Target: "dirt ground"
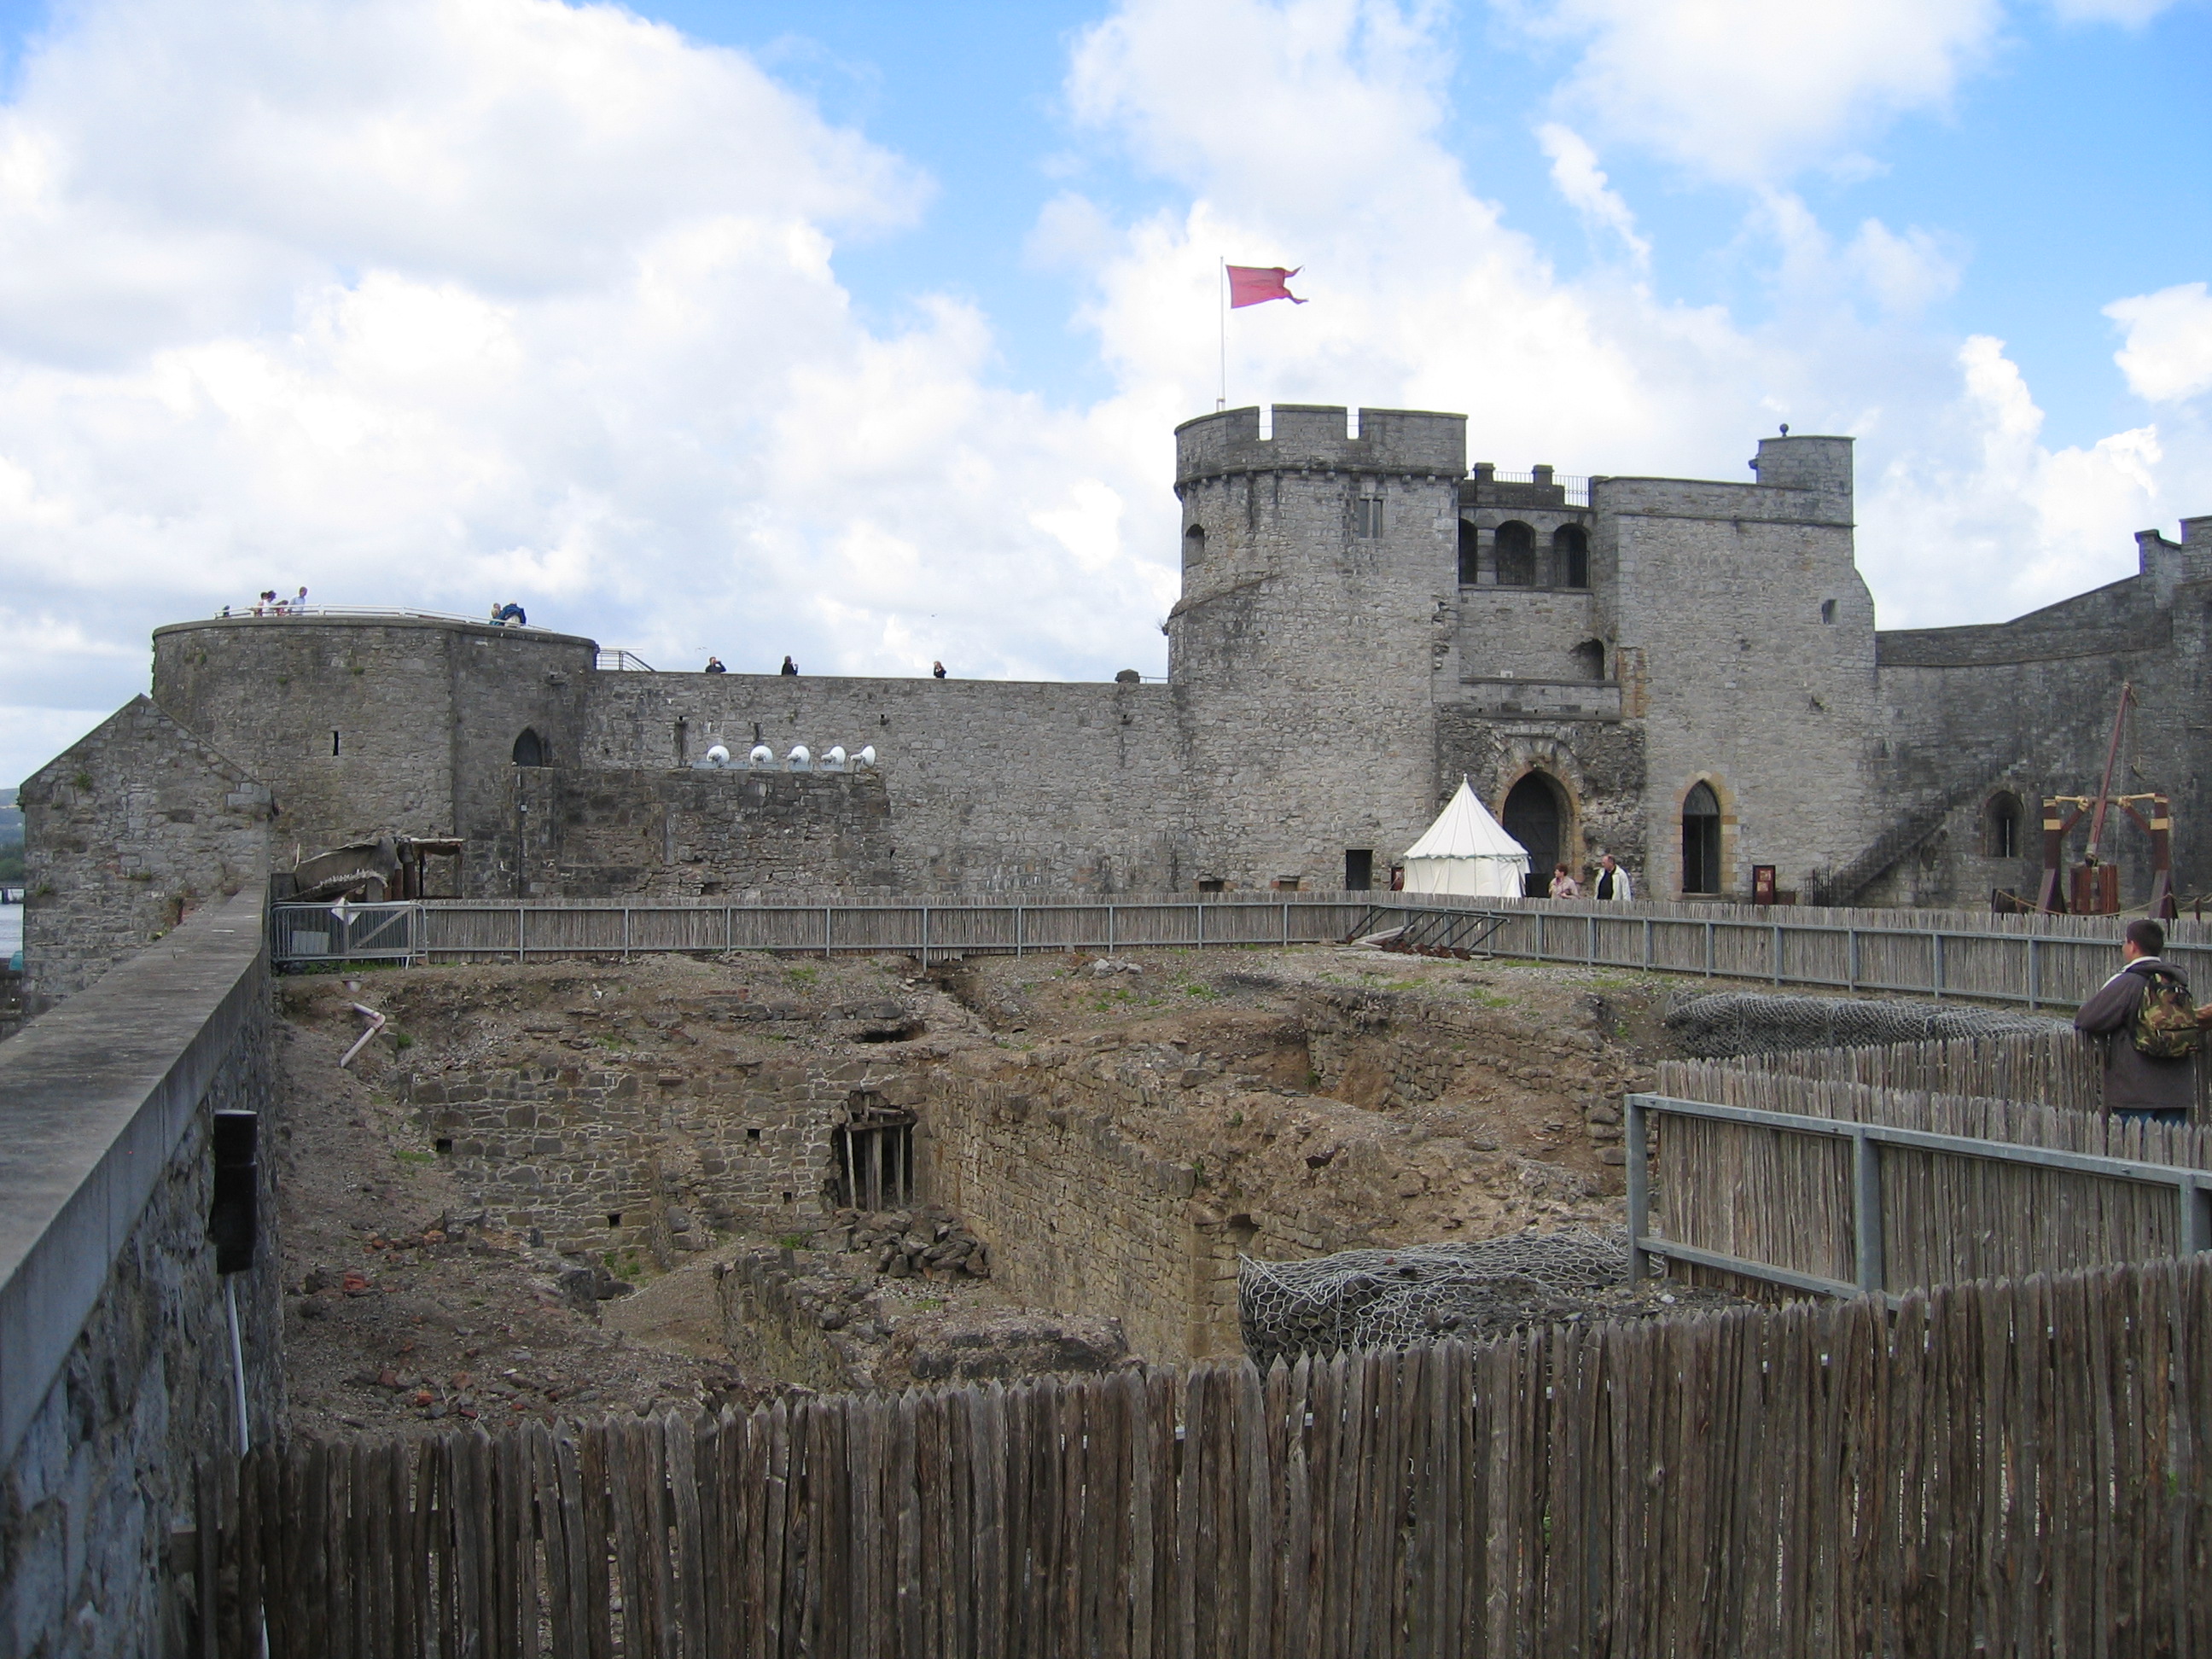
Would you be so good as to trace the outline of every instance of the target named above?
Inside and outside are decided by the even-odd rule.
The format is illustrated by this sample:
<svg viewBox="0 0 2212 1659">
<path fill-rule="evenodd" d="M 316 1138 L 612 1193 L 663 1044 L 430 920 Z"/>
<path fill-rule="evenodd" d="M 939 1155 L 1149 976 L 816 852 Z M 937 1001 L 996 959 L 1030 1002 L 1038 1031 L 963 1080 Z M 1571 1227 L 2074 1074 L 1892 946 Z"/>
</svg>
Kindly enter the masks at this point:
<svg viewBox="0 0 2212 1659">
<path fill-rule="evenodd" d="M 703 1282 L 712 1308 L 712 1263 L 696 1261 L 635 1296 L 578 1309 L 560 1292 L 557 1261 L 514 1237 L 487 1230 L 392 1097 L 336 1066 L 351 1036 L 288 1020 L 278 1024 L 278 1076 L 284 1099 L 277 1153 L 278 1223 L 287 1292 L 286 1362 L 290 1421 L 295 1432 L 331 1434 L 350 1429 L 453 1426 L 453 1421 L 633 1410 L 750 1397 L 728 1358 L 672 1334 L 669 1309 L 683 1307 L 690 1285 Z"/>
<path fill-rule="evenodd" d="M 758 956 L 419 969 L 282 981 L 277 1053 L 284 1102 L 277 1150 L 290 1407 L 295 1431 L 334 1432 L 756 1400 L 781 1384 L 743 1372 L 721 1342 L 714 1285 L 720 1263 L 778 1240 L 727 1232 L 666 1273 L 648 1267 L 624 1279 L 487 1224 L 397 1097 L 399 1073 L 445 1064 L 477 1067 L 535 1063 L 563 1048 L 638 1072 L 770 1055 L 812 1062 L 848 1052 L 982 1071 L 1086 1065 L 1151 1082 L 1121 1090 L 1115 1119 L 1127 1137 L 1202 1169 L 1207 1200 L 1227 1207 L 1295 1200 L 1334 1248 L 1495 1237 L 1532 1227 L 1619 1224 L 1619 1181 L 1584 1121 L 1590 1104 L 1642 1083 L 1672 1048 L 1659 1021 L 1673 981 L 1611 972 L 1452 962 L 1323 946 L 1288 951 L 1129 952 L 1103 975 L 1090 955 L 993 957 L 923 969 L 903 956 L 802 962 Z M 1451 1085 L 1434 1100 L 1393 1107 L 1356 1040 L 1335 1076 L 1322 1078 L 1304 1031 L 1316 996 L 1403 1025 L 1426 1003 L 1478 1015 L 1494 1036 L 1457 1035 Z M 337 1061 L 365 1027 L 354 1002 L 378 1007 L 389 1023 L 346 1070 Z M 962 1297 L 998 1317 L 1007 1306 L 988 1284 Z M 734 1023 L 702 1012 L 736 1003 L 758 1014 Z"/>
</svg>

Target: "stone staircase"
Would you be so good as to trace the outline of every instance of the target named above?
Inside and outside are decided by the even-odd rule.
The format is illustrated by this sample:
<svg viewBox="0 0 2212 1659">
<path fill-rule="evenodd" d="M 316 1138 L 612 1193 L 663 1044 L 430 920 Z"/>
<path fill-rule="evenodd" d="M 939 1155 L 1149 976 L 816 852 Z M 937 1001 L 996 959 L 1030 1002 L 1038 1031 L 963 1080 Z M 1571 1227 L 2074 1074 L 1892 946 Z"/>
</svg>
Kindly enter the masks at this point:
<svg viewBox="0 0 2212 1659">
<path fill-rule="evenodd" d="M 1964 781 L 1914 805 L 1859 853 L 1834 871 L 1815 874 L 1802 901 L 1808 904 L 1840 907 L 1850 905 L 1868 886 L 1936 834 L 1954 811 L 1991 791 L 2012 769 L 2008 763 L 1986 765 Z"/>
</svg>

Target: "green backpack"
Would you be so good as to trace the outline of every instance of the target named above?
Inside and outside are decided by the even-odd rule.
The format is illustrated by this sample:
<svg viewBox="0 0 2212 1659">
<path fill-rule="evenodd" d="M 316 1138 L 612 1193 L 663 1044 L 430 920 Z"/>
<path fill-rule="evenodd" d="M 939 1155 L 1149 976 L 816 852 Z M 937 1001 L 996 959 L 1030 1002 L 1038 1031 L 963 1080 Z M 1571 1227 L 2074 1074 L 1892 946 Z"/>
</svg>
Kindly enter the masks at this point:
<svg viewBox="0 0 2212 1659">
<path fill-rule="evenodd" d="M 2196 1011 L 2186 982 L 2170 972 L 2152 969 L 2140 975 L 2146 981 L 2130 1027 L 2135 1048 L 2149 1058 L 2182 1060 L 2197 1054 L 2201 1040 Z"/>
</svg>

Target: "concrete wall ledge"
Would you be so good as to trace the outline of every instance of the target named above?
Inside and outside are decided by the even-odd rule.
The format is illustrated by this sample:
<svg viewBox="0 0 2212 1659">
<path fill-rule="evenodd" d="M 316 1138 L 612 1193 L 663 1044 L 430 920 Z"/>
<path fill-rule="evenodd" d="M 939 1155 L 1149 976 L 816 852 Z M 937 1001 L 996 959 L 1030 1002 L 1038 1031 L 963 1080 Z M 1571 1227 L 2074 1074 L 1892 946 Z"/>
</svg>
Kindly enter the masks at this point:
<svg viewBox="0 0 2212 1659">
<path fill-rule="evenodd" d="M 129 1238 L 217 1069 L 268 986 L 260 891 L 252 889 L 219 905 L 211 905 L 0 1046 L 0 1461 L 10 1460 L 100 1297 L 117 1255 Z"/>
</svg>

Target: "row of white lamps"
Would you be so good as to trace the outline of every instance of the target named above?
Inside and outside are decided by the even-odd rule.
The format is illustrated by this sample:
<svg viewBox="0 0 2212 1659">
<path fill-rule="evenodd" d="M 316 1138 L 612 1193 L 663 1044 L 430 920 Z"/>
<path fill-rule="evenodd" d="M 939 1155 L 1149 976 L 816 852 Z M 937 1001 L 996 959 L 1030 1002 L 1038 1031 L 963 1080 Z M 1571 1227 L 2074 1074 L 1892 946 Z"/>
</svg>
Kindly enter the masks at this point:
<svg viewBox="0 0 2212 1659">
<path fill-rule="evenodd" d="M 832 745 L 823 756 L 821 770 L 842 771 L 848 769 L 872 769 L 877 763 L 877 752 L 872 744 L 865 746 L 851 757 L 842 745 Z M 782 764 L 791 772 L 814 769 L 812 751 L 804 744 L 793 746 Z M 744 765 L 754 769 L 777 765 L 774 751 L 764 743 L 756 744 L 749 752 Z M 717 743 L 708 750 L 705 761 L 712 767 L 723 768 L 732 764 L 728 747 Z"/>
</svg>

